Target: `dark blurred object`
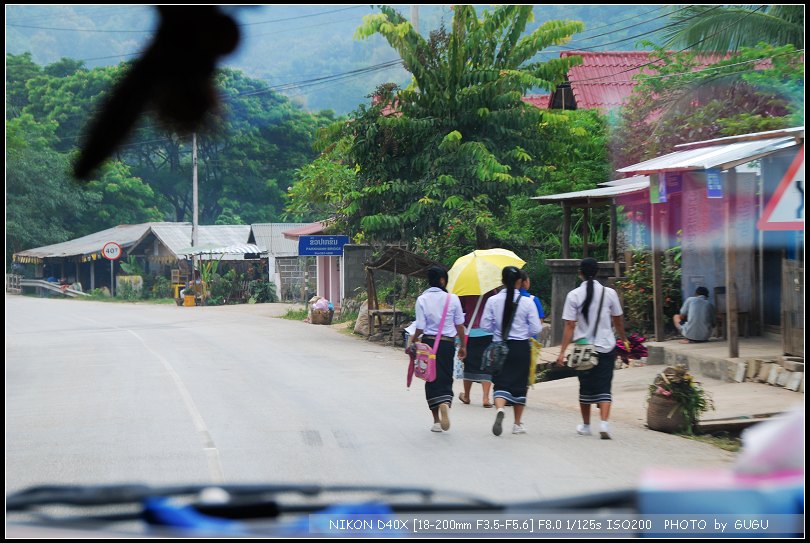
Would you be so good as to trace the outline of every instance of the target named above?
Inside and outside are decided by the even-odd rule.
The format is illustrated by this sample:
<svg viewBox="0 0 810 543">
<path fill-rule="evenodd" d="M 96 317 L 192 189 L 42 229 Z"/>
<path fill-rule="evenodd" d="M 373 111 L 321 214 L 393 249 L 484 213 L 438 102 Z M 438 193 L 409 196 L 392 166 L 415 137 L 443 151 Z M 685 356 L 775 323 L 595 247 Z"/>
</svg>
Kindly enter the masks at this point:
<svg viewBox="0 0 810 543">
<path fill-rule="evenodd" d="M 214 109 L 217 104 L 217 96 L 213 81 L 217 58 L 235 50 L 240 38 L 239 28 L 231 17 L 221 12 L 217 6 L 157 6 L 161 21 L 154 40 L 147 50 L 113 91 L 99 114 L 92 122 L 74 169 L 76 178 L 86 180 L 127 136 L 139 116 L 146 108 L 153 108 L 160 119 L 179 132 L 186 133 L 196 130 L 201 124 L 206 113 Z"/>
</svg>

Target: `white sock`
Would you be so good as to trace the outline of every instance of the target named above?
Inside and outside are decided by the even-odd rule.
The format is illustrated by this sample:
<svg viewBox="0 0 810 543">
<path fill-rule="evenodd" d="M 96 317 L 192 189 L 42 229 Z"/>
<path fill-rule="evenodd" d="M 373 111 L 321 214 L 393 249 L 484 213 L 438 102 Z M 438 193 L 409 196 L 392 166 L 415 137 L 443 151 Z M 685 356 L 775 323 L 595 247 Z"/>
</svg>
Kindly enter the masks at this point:
<svg viewBox="0 0 810 543">
<path fill-rule="evenodd" d="M 499 412 L 503 412 L 505 411 L 504 408 L 498 408 L 497 411 Z"/>
</svg>

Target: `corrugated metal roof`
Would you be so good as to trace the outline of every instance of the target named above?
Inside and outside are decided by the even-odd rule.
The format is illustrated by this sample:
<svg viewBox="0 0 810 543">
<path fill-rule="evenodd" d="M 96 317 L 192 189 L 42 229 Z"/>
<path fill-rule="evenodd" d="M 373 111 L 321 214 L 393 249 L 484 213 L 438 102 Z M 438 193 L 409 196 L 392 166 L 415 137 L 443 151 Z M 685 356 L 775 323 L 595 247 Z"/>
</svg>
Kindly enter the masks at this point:
<svg viewBox="0 0 810 543">
<path fill-rule="evenodd" d="M 557 202 L 566 200 L 589 199 L 603 199 L 617 196 L 643 192 L 649 188 L 649 178 L 644 176 L 644 180 L 618 186 L 611 186 L 581 191 L 536 197 L 530 199 L 545 202 Z"/>
<path fill-rule="evenodd" d="M 197 247 L 207 246 L 216 247 L 226 247 L 232 245 L 248 243 L 251 228 L 249 225 L 206 225 L 198 227 L 198 240 Z M 159 240 L 175 255 L 180 255 L 180 251 L 191 246 L 191 232 L 192 226 L 188 223 L 166 223 L 152 227 L 152 231 Z M 242 255 L 226 255 L 224 259 L 229 260 L 241 259 Z"/>
<path fill-rule="evenodd" d="M 715 144 L 728 143 L 732 143 L 776 138 L 790 135 L 803 141 L 805 126 L 800 126 L 782 129 L 731 136 L 702 141 L 685 143 L 674 146 L 678 149 L 693 148 L 699 146 L 707 146 Z"/>
<path fill-rule="evenodd" d="M 651 61 L 650 52 L 628 51 L 597 52 L 585 51 L 567 51 L 560 54 L 561 58 L 576 56 L 582 57 L 582 64 L 570 68 L 567 75 L 576 101 L 577 109 L 598 109 L 603 111 L 622 106 L 630 96 L 636 83 L 632 78 L 640 72 L 651 74 L 657 73 L 647 68 L 640 68 Z M 724 58 L 721 54 L 700 56 L 695 70 L 704 68 L 713 64 Z"/>
<path fill-rule="evenodd" d="M 152 227 L 175 224 L 169 223 L 152 222 L 133 225 L 121 225 L 72 240 L 47 246 L 26 250 L 14 254 L 19 257 L 40 258 L 62 258 L 95 254 L 100 255 L 103 245 L 108 242 L 116 242 L 125 250 L 133 245 L 145 236 Z"/>
<path fill-rule="evenodd" d="M 768 155 L 779 150 L 798 145 L 796 138 L 788 136 L 785 137 L 717 145 L 675 152 L 617 170 L 624 173 L 654 173 L 664 171 L 678 171 L 701 170 L 713 168 L 728 169 Z"/>
<path fill-rule="evenodd" d="M 649 176 L 634 176 L 631 177 L 609 181 L 608 182 L 598 183 L 599 186 L 608 187 L 623 186 L 637 183 L 641 182 L 645 182 L 649 183 Z"/>
<path fill-rule="evenodd" d="M 267 251 L 270 256 L 283 257 L 298 255 L 298 244 L 296 240 L 292 240 L 284 236 L 284 232 L 309 226 L 309 223 L 261 223 L 251 225 L 251 228 L 254 242 L 263 250 Z"/>
</svg>

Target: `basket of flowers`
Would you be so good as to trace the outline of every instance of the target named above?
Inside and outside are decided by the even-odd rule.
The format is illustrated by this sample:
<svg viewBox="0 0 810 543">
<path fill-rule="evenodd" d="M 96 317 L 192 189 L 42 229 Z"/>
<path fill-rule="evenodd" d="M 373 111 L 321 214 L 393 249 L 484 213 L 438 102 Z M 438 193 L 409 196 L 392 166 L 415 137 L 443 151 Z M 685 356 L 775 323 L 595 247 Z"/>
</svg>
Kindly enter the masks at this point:
<svg viewBox="0 0 810 543">
<path fill-rule="evenodd" d="M 684 365 L 678 365 L 674 367 L 668 367 L 656 376 L 655 380 L 649 387 L 649 391 L 647 415 L 647 425 L 650 429 L 670 433 L 693 433 L 693 428 L 702 413 L 714 408 L 711 398 L 704 388 L 697 382 Z"/>
</svg>

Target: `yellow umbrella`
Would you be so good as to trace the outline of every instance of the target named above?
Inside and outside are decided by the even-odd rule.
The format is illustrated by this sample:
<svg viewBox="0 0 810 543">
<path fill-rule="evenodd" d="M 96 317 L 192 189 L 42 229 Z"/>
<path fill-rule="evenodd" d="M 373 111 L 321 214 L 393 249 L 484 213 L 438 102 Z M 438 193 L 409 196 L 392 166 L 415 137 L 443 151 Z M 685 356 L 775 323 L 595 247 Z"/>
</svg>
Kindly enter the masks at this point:
<svg viewBox="0 0 810 543">
<path fill-rule="evenodd" d="M 448 279 L 447 290 L 460 296 L 471 295 L 481 295 L 498 287 L 502 284 L 502 269 L 508 266 L 522 267 L 526 262 L 513 252 L 505 249 L 495 248 L 496 249 L 478 250 L 458 258 L 448 273 Z"/>
</svg>

